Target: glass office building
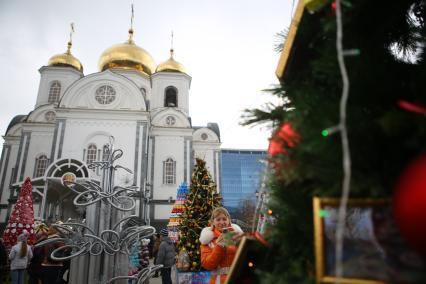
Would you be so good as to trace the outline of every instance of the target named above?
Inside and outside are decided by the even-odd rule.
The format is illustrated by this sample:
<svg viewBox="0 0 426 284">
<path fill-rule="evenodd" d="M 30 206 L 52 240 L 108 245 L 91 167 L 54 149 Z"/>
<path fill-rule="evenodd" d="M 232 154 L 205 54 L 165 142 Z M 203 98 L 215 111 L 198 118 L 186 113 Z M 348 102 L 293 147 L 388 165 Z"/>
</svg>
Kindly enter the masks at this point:
<svg viewBox="0 0 426 284">
<path fill-rule="evenodd" d="M 256 150 L 221 149 L 221 192 L 223 199 L 223 204 L 228 210 L 232 211 L 240 206 L 243 200 L 248 199 L 256 200 L 256 191 L 259 191 L 265 169 L 265 165 L 266 151 Z"/>
</svg>

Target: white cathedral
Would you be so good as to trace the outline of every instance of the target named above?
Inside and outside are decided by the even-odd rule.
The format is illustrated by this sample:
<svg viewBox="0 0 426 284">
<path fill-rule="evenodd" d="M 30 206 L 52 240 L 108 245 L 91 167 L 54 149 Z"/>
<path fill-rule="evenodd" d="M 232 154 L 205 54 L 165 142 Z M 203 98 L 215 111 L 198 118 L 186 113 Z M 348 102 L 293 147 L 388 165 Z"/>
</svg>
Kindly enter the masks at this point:
<svg viewBox="0 0 426 284">
<path fill-rule="evenodd" d="M 179 184 L 185 181 L 189 184 L 195 157 L 204 159 L 213 178 L 219 187 L 220 132 L 217 123 L 209 123 L 203 127 L 193 127 L 189 113 L 189 93 L 191 79 L 182 65 L 173 59 L 173 48 L 169 59 L 157 66 L 149 53 L 134 43 L 132 28 L 125 43 L 115 45 L 105 50 L 99 60 L 99 73 L 83 75 L 83 67 L 79 60 L 71 54 L 71 39 L 65 53 L 51 57 L 47 65 L 40 68 L 40 82 L 34 110 L 26 115 L 18 115 L 13 118 L 6 130 L 0 164 L 0 231 L 5 225 L 18 195 L 20 186 L 27 176 L 31 178 L 33 186 L 34 214 L 37 219 L 52 222 L 84 217 L 84 212 L 73 205 L 74 194 L 63 185 L 63 180 L 101 180 L 101 172 L 87 168 L 89 163 L 105 160 L 108 144 L 113 136 L 115 149 L 123 149 L 124 155 L 117 163 L 132 170 L 133 174 L 118 170 L 115 179 L 115 185 L 136 185 L 140 191 L 135 212 L 153 225 L 164 225 L 169 217 Z"/>
</svg>

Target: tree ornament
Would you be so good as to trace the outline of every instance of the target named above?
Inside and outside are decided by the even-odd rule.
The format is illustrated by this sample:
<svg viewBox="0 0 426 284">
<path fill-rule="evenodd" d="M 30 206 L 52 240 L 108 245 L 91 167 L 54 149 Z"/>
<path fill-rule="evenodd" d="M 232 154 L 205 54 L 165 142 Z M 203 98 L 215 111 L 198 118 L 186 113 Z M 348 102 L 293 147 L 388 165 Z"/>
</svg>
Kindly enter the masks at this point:
<svg viewBox="0 0 426 284">
<path fill-rule="evenodd" d="M 269 144 L 268 151 L 269 155 L 274 156 L 280 154 L 287 154 L 287 149 L 294 147 L 299 143 L 300 139 L 300 135 L 291 127 L 290 123 L 285 122 L 274 132 Z"/>
<path fill-rule="evenodd" d="M 396 184 L 393 200 L 393 207 L 395 220 L 405 240 L 417 251 L 425 256 L 426 256 L 426 187 L 426 154 L 425 153 L 408 165 L 399 178 Z"/>
<path fill-rule="evenodd" d="M 177 262 L 176 265 L 177 269 L 184 271 L 186 271 L 188 270 L 190 266 L 189 261 L 189 256 L 186 250 L 183 248 L 179 253 L 177 258 Z"/>
<path fill-rule="evenodd" d="M 337 5 L 335 0 L 334 0 L 331 5 L 332 11 L 335 12 L 336 10 Z"/>
</svg>

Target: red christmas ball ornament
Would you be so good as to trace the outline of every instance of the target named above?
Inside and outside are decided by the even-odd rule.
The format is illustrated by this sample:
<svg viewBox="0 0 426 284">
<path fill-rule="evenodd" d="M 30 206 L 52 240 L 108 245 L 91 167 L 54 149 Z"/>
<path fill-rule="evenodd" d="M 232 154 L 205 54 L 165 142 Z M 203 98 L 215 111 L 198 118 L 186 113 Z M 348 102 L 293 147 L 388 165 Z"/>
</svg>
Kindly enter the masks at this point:
<svg viewBox="0 0 426 284">
<path fill-rule="evenodd" d="M 270 140 L 270 145 L 269 143 L 268 151 L 269 155 L 274 156 L 278 154 L 287 154 L 287 148 L 291 148 L 296 146 L 300 140 L 299 134 L 291 127 L 290 123 L 283 123 L 274 133 Z"/>
<path fill-rule="evenodd" d="M 426 256 L 426 171 L 426 154 L 424 154 L 412 162 L 403 172 L 399 178 L 396 185 L 393 201 L 393 207 L 395 220 L 400 230 L 401 234 L 408 244 L 418 252 Z"/>
<path fill-rule="evenodd" d="M 332 11 L 335 12 L 337 7 L 336 1 L 333 1 L 331 5 Z"/>
</svg>

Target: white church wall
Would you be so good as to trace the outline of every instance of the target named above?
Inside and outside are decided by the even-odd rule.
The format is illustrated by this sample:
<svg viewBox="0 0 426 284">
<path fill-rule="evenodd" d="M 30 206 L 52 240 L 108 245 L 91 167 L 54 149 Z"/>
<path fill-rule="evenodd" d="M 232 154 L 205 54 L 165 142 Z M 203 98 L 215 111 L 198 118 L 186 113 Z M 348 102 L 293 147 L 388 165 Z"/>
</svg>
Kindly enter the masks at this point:
<svg viewBox="0 0 426 284">
<path fill-rule="evenodd" d="M 169 204 L 171 205 L 155 205 L 154 210 L 154 218 L 157 219 L 169 219 L 173 206 L 173 204 Z"/>
<path fill-rule="evenodd" d="M 102 156 L 102 147 L 110 141 L 109 137 L 114 136 L 114 145 L 115 149 L 121 149 L 125 152 L 122 157 L 118 162 L 123 166 L 128 168 L 133 171 L 134 165 L 136 127 L 137 123 L 135 119 L 131 121 L 127 120 L 109 120 L 98 118 L 98 120 L 74 119 L 67 119 L 62 153 L 62 157 L 76 158 L 83 161 L 83 152 L 91 144 L 95 144 L 100 153 Z M 84 158 L 84 162 L 86 162 L 85 156 Z"/>
<path fill-rule="evenodd" d="M 189 115 L 189 92 L 191 77 L 185 74 L 179 73 L 163 72 L 152 74 L 152 90 L 151 105 L 151 109 L 161 108 L 164 107 L 164 97 L 165 89 L 170 86 L 174 86 L 178 91 L 177 108 L 180 108 L 187 115 Z"/>
<path fill-rule="evenodd" d="M 146 75 L 138 71 L 133 70 L 121 69 L 112 69 L 112 72 L 119 74 L 127 78 L 133 82 L 140 89 L 144 88 L 146 91 L 146 98 L 149 100 L 151 96 L 151 82 L 150 78 Z"/>
<path fill-rule="evenodd" d="M 154 171 L 153 198 L 163 200 L 167 199 L 171 196 L 175 198 L 177 186 L 184 180 L 184 137 L 180 136 L 155 136 Z M 176 163 L 176 184 L 163 184 L 163 162 L 167 160 L 168 158 L 172 158 Z"/>
<path fill-rule="evenodd" d="M 24 177 L 30 177 L 34 178 L 34 174 L 35 162 L 36 158 L 42 155 L 46 155 L 47 158 L 50 158 L 52 143 L 54 125 L 38 125 L 35 127 L 30 127 L 26 130 L 31 131 L 31 135 L 27 158 L 26 161 Z"/>
<path fill-rule="evenodd" d="M 72 83 L 81 78 L 83 75 L 82 73 L 70 67 L 49 67 L 45 66 L 40 69 L 41 77 L 39 87 L 38 94 L 35 107 L 48 103 L 49 92 L 51 83 L 56 80 L 61 83 L 61 89 L 60 96 L 61 98 L 65 91 Z"/>
<path fill-rule="evenodd" d="M 192 129 L 189 127 L 191 127 L 188 119 L 186 115 L 179 109 L 178 109 L 167 107 L 163 108 L 159 108 L 155 111 L 151 111 L 151 122 L 153 126 L 160 126 L 170 128 L 185 128 Z M 173 123 L 172 125 L 168 125 L 168 120 L 169 118 L 173 119 Z"/>
<path fill-rule="evenodd" d="M 74 108 L 103 109 L 117 109 L 140 110 L 144 111 L 146 108 L 144 99 L 139 89 L 137 89 L 135 85 L 129 86 L 129 84 L 124 84 L 110 80 L 103 80 L 101 81 L 96 81 L 90 82 L 81 86 L 70 94 L 66 94 L 64 98 L 61 102 L 61 107 Z M 97 89 L 105 85 L 112 87 L 115 91 L 115 98 L 110 104 L 100 104 L 96 99 L 96 93 Z"/>
</svg>

